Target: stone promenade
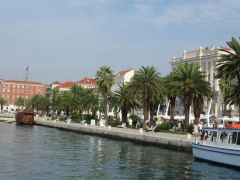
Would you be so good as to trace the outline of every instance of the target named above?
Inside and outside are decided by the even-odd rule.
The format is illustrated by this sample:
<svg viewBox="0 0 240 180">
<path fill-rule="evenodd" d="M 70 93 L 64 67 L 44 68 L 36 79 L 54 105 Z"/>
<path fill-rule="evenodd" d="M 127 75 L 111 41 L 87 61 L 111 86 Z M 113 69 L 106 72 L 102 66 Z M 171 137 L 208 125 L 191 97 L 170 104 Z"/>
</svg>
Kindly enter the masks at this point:
<svg viewBox="0 0 240 180">
<path fill-rule="evenodd" d="M 92 126 L 84 124 L 76 123 L 70 123 L 57 121 L 47 120 L 36 120 L 34 124 L 49 127 L 56 128 L 68 131 L 72 131 L 81 133 L 86 134 L 101 136 L 109 138 L 124 140 L 131 141 L 137 143 L 151 145 L 155 145 L 167 148 L 172 149 L 188 152 L 192 152 L 191 146 L 192 142 L 196 140 L 195 139 L 194 137 L 189 138 L 187 135 L 176 134 L 174 133 L 170 133 L 152 132 L 153 131 L 147 132 L 134 129 L 124 128 L 106 127 Z"/>
</svg>

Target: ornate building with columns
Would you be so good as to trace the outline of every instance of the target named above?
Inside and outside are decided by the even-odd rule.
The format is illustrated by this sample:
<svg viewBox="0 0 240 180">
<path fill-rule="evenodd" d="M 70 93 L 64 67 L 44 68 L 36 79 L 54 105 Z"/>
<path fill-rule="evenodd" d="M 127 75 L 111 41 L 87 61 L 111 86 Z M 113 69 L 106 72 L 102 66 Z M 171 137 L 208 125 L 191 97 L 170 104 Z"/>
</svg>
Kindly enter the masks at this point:
<svg viewBox="0 0 240 180">
<path fill-rule="evenodd" d="M 219 80 L 215 78 L 216 73 L 216 69 L 215 71 L 217 61 L 220 59 L 222 53 L 219 49 L 221 48 L 208 47 L 204 48 L 200 47 L 201 48 L 191 51 L 184 51 L 181 57 L 177 58 L 174 57 L 171 62 L 171 66 L 173 70 L 176 69 L 179 64 L 188 63 L 189 63 L 193 62 L 198 64 L 201 71 L 204 71 L 206 75 L 206 80 L 210 82 L 214 95 L 213 100 L 212 98 L 211 114 L 215 114 L 217 116 L 221 116 L 222 106 L 222 97 L 219 86 Z M 204 111 L 207 112 L 207 110 L 208 104 L 206 103 L 204 107 Z"/>
</svg>

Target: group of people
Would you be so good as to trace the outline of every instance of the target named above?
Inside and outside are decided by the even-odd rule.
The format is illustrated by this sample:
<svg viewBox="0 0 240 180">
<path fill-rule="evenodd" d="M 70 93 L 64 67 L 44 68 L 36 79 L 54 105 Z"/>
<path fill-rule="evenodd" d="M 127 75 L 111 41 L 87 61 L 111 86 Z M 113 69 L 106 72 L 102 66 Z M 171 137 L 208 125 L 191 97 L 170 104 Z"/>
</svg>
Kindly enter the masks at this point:
<svg viewBox="0 0 240 180">
<path fill-rule="evenodd" d="M 194 125 L 193 134 L 197 136 L 197 135 L 201 134 L 203 126 L 203 122 L 201 120 L 199 123 Z"/>
<path fill-rule="evenodd" d="M 144 120 L 142 119 L 140 120 L 136 123 L 135 129 L 136 128 L 150 128 L 155 126 L 156 125 L 156 121 L 152 120 L 153 121 L 149 120 L 146 120 L 144 124 Z"/>
</svg>

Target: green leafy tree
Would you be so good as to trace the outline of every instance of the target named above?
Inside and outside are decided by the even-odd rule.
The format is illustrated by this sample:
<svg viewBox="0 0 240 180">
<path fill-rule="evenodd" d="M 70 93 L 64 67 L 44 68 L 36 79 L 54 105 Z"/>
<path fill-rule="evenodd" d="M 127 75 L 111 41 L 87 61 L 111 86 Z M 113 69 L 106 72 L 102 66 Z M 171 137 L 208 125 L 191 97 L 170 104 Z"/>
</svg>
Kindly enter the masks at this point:
<svg viewBox="0 0 240 180">
<path fill-rule="evenodd" d="M 229 93 L 228 100 L 231 104 L 235 104 L 239 106 L 239 122 L 240 120 L 240 44 L 238 40 L 235 38 L 233 36 L 231 40 L 226 43 L 230 47 L 228 48 L 222 48 L 219 50 L 223 52 L 223 53 L 218 63 L 216 68 L 217 72 L 217 78 L 223 79 L 227 81 L 230 81 L 230 92 L 232 93 Z"/>
<path fill-rule="evenodd" d="M 49 114 L 49 110 L 51 105 L 50 100 L 50 94 L 46 94 L 46 95 L 41 97 L 40 99 L 40 103 L 39 107 L 41 111 L 46 112 L 47 116 Z"/>
<path fill-rule="evenodd" d="M 116 109 L 120 109 L 122 114 L 122 120 L 123 122 L 127 122 L 127 117 L 128 113 L 130 110 L 139 109 L 141 106 L 141 104 L 137 98 L 136 94 L 131 91 L 127 85 L 123 85 L 118 88 L 120 89 L 113 93 L 113 94 L 111 98 L 111 107 L 115 108 Z"/>
<path fill-rule="evenodd" d="M 42 96 L 37 94 L 33 96 L 29 101 L 29 105 L 34 111 L 34 109 L 37 110 L 37 113 L 40 109 L 41 111 L 41 100 Z"/>
<path fill-rule="evenodd" d="M 101 93 L 103 97 L 104 109 L 104 114 L 105 118 L 107 118 L 108 106 L 108 99 L 110 95 L 110 91 L 112 86 L 114 82 L 114 78 L 113 71 L 107 66 L 102 66 L 99 71 L 96 72 L 96 77 L 98 86 Z"/>
<path fill-rule="evenodd" d="M 18 97 L 15 103 L 15 105 L 19 108 L 23 108 L 24 106 L 24 102 L 25 104 L 24 99 L 23 97 L 19 97 L 19 99 Z"/>
<path fill-rule="evenodd" d="M 162 90 L 162 86 L 160 77 L 155 67 L 151 66 L 152 67 L 147 66 L 149 67 L 143 67 L 138 71 L 136 73 L 133 77 L 132 81 L 130 85 L 131 88 L 133 92 L 134 93 L 138 94 L 142 100 L 144 120 L 150 120 L 149 113 L 150 115 L 150 107 L 153 102 L 154 97 L 159 95 Z"/>
<path fill-rule="evenodd" d="M 83 100 L 82 98 L 84 108 L 88 113 L 88 115 L 90 111 L 91 113 L 91 115 L 95 118 L 96 118 L 96 114 L 99 109 L 99 95 L 97 91 L 89 89 L 86 89 L 85 91 L 85 95 L 83 96 Z"/>
<path fill-rule="evenodd" d="M 56 111 L 58 115 L 59 114 L 61 109 L 61 105 L 60 100 L 61 93 L 60 93 L 59 89 L 55 88 L 51 90 L 50 93 L 50 104 L 52 111 L 53 115 L 55 115 Z"/>
<path fill-rule="evenodd" d="M 189 124 L 189 113 L 190 107 L 194 97 L 198 94 L 199 98 L 200 96 L 200 92 L 205 88 L 211 88 L 209 87 L 209 83 L 205 80 L 205 76 L 203 72 L 199 71 L 198 66 L 198 65 L 194 63 L 188 63 L 190 64 L 185 63 L 187 64 L 180 64 L 174 72 L 172 72 L 172 80 L 176 87 L 179 91 L 179 96 L 181 99 L 183 103 L 184 107 L 184 113 L 185 117 L 184 124 L 184 128 L 186 128 Z"/>
<path fill-rule="evenodd" d="M 75 97 L 71 91 L 65 91 L 62 93 L 61 100 L 61 106 L 63 111 L 65 111 L 67 116 L 71 116 L 70 115 L 74 110 L 75 108 L 76 110 L 77 104 L 77 99 L 75 99 Z"/>
</svg>

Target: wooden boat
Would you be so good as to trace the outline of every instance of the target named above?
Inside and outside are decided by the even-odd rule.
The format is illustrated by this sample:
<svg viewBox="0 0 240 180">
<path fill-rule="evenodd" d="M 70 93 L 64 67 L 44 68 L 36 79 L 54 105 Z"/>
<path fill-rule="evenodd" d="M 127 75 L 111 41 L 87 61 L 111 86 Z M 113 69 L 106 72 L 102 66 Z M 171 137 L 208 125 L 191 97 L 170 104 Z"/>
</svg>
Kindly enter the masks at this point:
<svg viewBox="0 0 240 180">
<path fill-rule="evenodd" d="M 237 126 L 229 129 L 230 125 L 228 128 L 203 128 L 202 134 L 199 140 L 196 140 L 196 142 L 192 144 L 192 146 L 193 156 L 197 159 L 214 162 L 215 163 L 224 165 L 237 167 L 240 168 L 240 128 L 236 128 Z"/>
<path fill-rule="evenodd" d="M 34 123 L 34 115 L 35 115 L 33 111 L 30 109 L 25 109 L 22 111 L 17 112 L 15 116 L 16 122 L 18 124 L 24 124 L 33 125 Z"/>
</svg>

